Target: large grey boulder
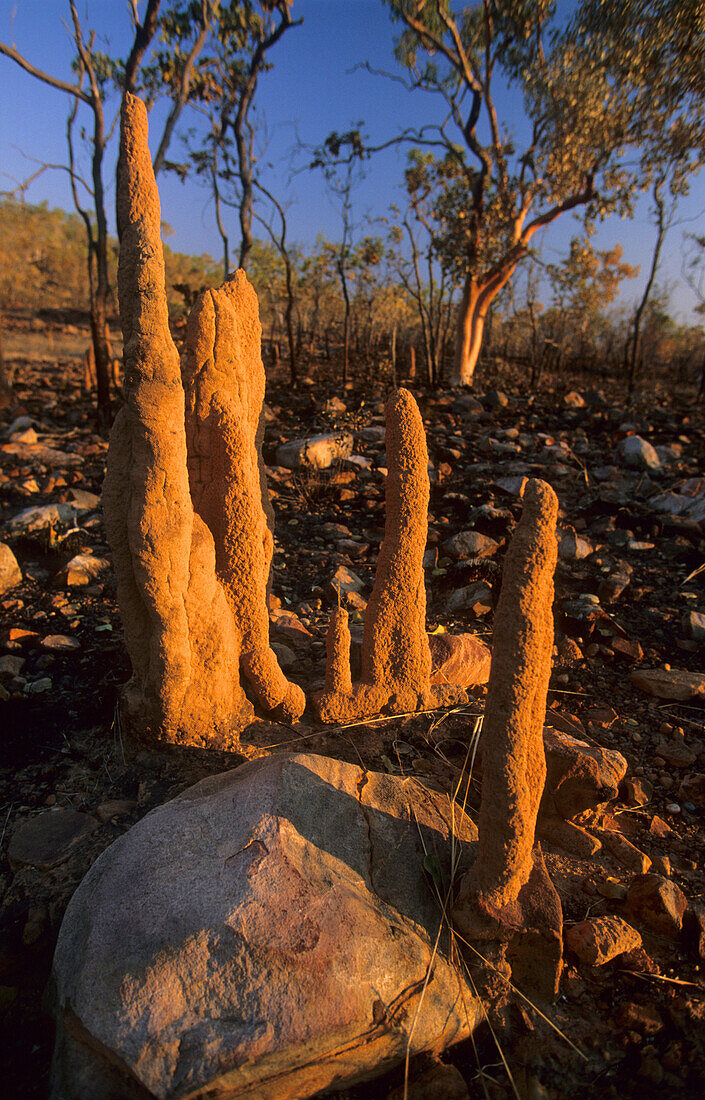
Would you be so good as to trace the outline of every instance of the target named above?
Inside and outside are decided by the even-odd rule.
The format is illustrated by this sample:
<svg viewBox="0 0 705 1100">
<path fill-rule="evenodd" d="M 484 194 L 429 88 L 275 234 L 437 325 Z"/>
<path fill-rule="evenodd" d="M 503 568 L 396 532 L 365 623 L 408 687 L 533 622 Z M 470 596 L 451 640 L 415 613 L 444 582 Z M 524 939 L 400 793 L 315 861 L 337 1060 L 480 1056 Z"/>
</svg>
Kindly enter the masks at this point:
<svg viewBox="0 0 705 1100">
<path fill-rule="evenodd" d="M 52 1079 L 54 1100 L 123 1100 L 127 1097 L 194 1098 L 217 1097 L 300 1098 L 375 1076 L 411 1051 L 439 1050 L 470 1035 L 482 1011 L 466 979 L 449 959 L 449 937 L 423 859 L 438 876 L 450 861 L 452 831 L 461 871 L 470 863 L 477 831 L 448 796 L 425 788 L 417 780 L 366 772 L 359 767 L 318 756 L 279 754 L 202 781 L 146 817 L 110 847 L 89 870 L 68 907 L 57 945 L 50 989 L 58 1024 Z"/>
</svg>

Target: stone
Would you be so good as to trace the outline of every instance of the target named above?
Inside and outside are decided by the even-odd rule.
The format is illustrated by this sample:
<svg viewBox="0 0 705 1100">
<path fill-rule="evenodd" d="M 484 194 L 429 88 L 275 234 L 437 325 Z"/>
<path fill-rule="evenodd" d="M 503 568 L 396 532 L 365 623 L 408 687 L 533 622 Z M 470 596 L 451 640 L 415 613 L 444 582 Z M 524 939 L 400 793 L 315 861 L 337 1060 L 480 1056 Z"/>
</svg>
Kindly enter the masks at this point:
<svg viewBox="0 0 705 1100">
<path fill-rule="evenodd" d="M 485 395 L 485 403 L 489 408 L 494 410 L 507 407 L 509 402 L 507 395 L 502 391 L 496 390 L 492 390 Z"/>
<path fill-rule="evenodd" d="M 77 587 L 92 584 L 110 569 L 110 560 L 85 553 L 81 553 L 73 557 L 57 575 L 56 582 L 69 587 Z"/>
<path fill-rule="evenodd" d="M 12 679 L 20 675 L 22 669 L 26 662 L 26 659 L 18 656 L 8 654 L 0 657 L 0 679 Z"/>
<path fill-rule="evenodd" d="M 364 591 L 365 585 L 364 581 L 348 567 L 341 564 L 337 568 L 330 583 L 331 594 L 335 600 L 344 600 L 346 596 L 354 593 L 359 595 Z"/>
<path fill-rule="evenodd" d="M 616 636 L 611 640 L 611 648 L 616 657 L 626 661 L 640 661 L 643 657 L 643 649 L 638 641 Z"/>
<path fill-rule="evenodd" d="M 619 793 L 621 800 L 631 807 L 641 807 L 646 805 L 650 802 L 653 792 L 652 784 L 647 780 L 637 776 L 624 779 L 619 789 Z"/>
<path fill-rule="evenodd" d="M 4 526 L 7 534 L 11 539 L 43 535 L 50 531 L 59 532 L 75 526 L 77 511 L 73 505 L 65 503 L 55 503 L 25 509 L 7 521 Z"/>
<path fill-rule="evenodd" d="M 70 502 L 78 511 L 94 511 L 100 509 L 100 498 L 98 495 L 83 489 L 72 487 L 69 491 Z"/>
<path fill-rule="evenodd" d="M 627 839 L 619 833 L 604 829 L 600 834 L 604 846 L 624 868 L 638 874 L 645 874 L 651 868 L 651 859 Z"/>
<path fill-rule="evenodd" d="M 642 946 L 642 938 L 638 931 L 621 918 L 612 916 L 603 916 L 579 922 L 566 929 L 564 936 L 565 946 L 582 962 L 595 966 L 602 966 L 625 953 Z"/>
<path fill-rule="evenodd" d="M 64 652 L 75 651 L 81 648 L 80 643 L 77 639 L 64 635 L 57 634 L 44 637 L 40 643 L 42 648 L 51 652 Z"/>
<path fill-rule="evenodd" d="M 389 713 L 403 713 L 466 700 L 465 692 L 453 685 L 430 686 L 431 658 L 425 624 L 426 598 L 423 562 L 428 526 L 429 479 L 427 446 L 420 413 L 412 394 L 404 388 L 393 391 L 386 405 L 386 445 L 388 472 L 385 489 L 385 531 L 378 558 L 374 586 L 365 611 L 360 678 L 348 693 L 325 689 L 315 695 L 313 701 L 319 719 L 324 722 L 345 721 L 377 714 L 385 707 Z"/>
<path fill-rule="evenodd" d="M 448 612 L 452 614 L 463 611 L 470 611 L 477 617 L 481 617 L 489 613 L 492 609 L 492 588 L 484 582 L 480 581 L 468 586 L 462 587 L 452 592 L 447 605 Z"/>
<path fill-rule="evenodd" d="M 639 689 L 653 696 L 663 699 L 684 702 L 694 698 L 705 698 L 705 674 L 688 672 L 683 670 L 639 669 L 631 672 L 630 677 L 631 683 Z"/>
<path fill-rule="evenodd" d="M 52 690 L 53 686 L 53 680 L 49 677 L 41 677 L 41 678 L 26 684 L 24 688 L 24 694 L 31 695 L 42 694 Z"/>
<path fill-rule="evenodd" d="M 337 432 L 294 440 L 280 445 L 276 452 L 276 464 L 289 469 L 305 467 L 316 469 L 327 469 L 335 463 L 344 461 L 352 454 L 354 439 L 349 432 Z"/>
<path fill-rule="evenodd" d="M 558 553 L 561 560 L 569 562 L 575 561 L 579 561 L 589 556 L 593 551 L 593 546 L 589 541 L 580 537 L 573 531 L 570 531 L 560 539 L 558 547 Z"/>
<path fill-rule="evenodd" d="M 117 799 L 108 801 L 99 805 L 95 812 L 98 819 L 104 823 L 129 814 L 135 808 L 136 804 L 135 800 L 123 799 Z"/>
<path fill-rule="evenodd" d="M 507 553 L 494 625 L 492 665 L 482 735 L 483 771 L 479 827 L 478 857 L 470 873 L 462 878 L 452 916 L 466 939 L 502 939 L 521 929 L 531 929 L 542 940 L 540 952 L 533 959 L 535 981 L 549 995 L 556 992 L 561 966 L 561 905 L 535 841 L 536 823 L 546 776 L 543 732 L 553 644 L 553 578 L 557 562 L 556 521 L 559 502 L 554 492 L 545 482 L 530 480 L 525 493 L 523 513 Z M 533 916 L 529 916 L 533 898 L 541 899 Z"/>
<path fill-rule="evenodd" d="M 15 556 L 11 549 L 7 544 L 0 542 L 0 595 L 2 595 L 22 582 L 22 572 Z"/>
<path fill-rule="evenodd" d="M 488 536 L 473 530 L 460 532 L 442 544 L 443 551 L 454 560 L 464 560 L 468 558 L 484 558 L 493 556 L 499 548 L 497 541 Z"/>
<path fill-rule="evenodd" d="M 687 904 L 687 899 L 676 883 L 664 877 L 654 874 L 643 874 L 635 877 L 630 884 L 626 900 L 626 908 L 653 931 L 674 939 L 680 933 Z"/>
<path fill-rule="evenodd" d="M 566 407 L 572 409 L 580 409 L 586 407 L 586 402 L 583 396 L 578 391 L 570 391 L 563 396 L 563 402 Z"/>
<path fill-rule="evenodd" d="M 619 598 L 628 586 L 630 582 L 630 578 L 625 574 L 619 573 L 615 573 L 602 579 L 598 588 L 598 597 L 601 602 L 605 603 L 609 603 Z"/>
<path fill-rule="evenodd" d="M 482 640 L 469 633 L 455 634 L 443 633 L 428 636 L 431 655 L 431 686 L 446 684 L 452 684 L 464 689 L 484 684 L 489 681 L 491 662 L 491 650 Z"/>
<path fill-rule="evenodd" d="M 627 770 L 627 761 L 621 753 L 595 745 L 591 745 L 561 730 L 548 727 L 543 732 L 547 771 L 546 782 L 541 808 L 542 815 L 556 814 L 566 820 L 570 820 L 587 810 L 592 810 L 615 798 Z"/>
<path fill-rule="evenodd" d="M 680 784 L 678 792 L 680 798 L 685 802 L 689 802 L 700 808 L 705 807 L 705 774 L 701 773 L 692 773 L 685 776 Z"/>
<path fill-rule="evenodd" d="M 705 614 L 701 612 L 693 611 L 683 616 L 682 623 L 686 637 L 692 638 L 696 641 L 705 641 Z"/>
<path fill-rule="evenodd" d="M 705 962 L 705 905 L 698 901 L 691 901 L 684 915 L 683 922 L 683 934 L 686 945 L 694 956 L 698 959 Z"/>
<path fill-rule="evenodd" d="M 61 451 L 40 443 L 31 443 L 14 442 L 3 444 L 0 449 L 6 454 L 13 456 L 19 465 L 37 466 L 63 470 L 82 466 L 84 461 L 83 457 L 77 453 Z"/>
<path fill-rule="evenodd" d="M 650 443 L 639 436 L 631 435 L 621 440 L 618 449 L 620 457 L 627 466 L 643 470 L 657 470 L 661 468 L 661 463 L 655 449 Z"/>
<path fill-rule="evenodd" d="M 68 859 L 76 845 L 96 828 L 98 823 L 94 817 L 68 808 L 61 808 L 40 814 L 21 823 L 12 836 L 7 850 L 8 860 L 14 869 L 27 865 L 35 867 L 41 871 L 48 871 Z"/>
<path fill-rule="evenodd" d="M 239 680 L 240 638 L 227 597 L 217 577 L 214 540 L 210 530 L 193 508 L 188 479 L 184 395 L 178 354 L 170 334 L 165 290 L 160 205 L 147 142 L 147 115 L 141 101 L 127 92 L 123 101 L 117 193 L 118 222 L 121 241 L 118 284 L 124 352 L 124 403 L 117 415 L 111 434 L 102 500 L 106 533 L 112 549 L 118 589 L 118 602 L 133 675 L 119 695 L 123 728 L 135 737 L 223 749 L 239 748 L 239 733 L 254 717 Z"/>
<path fill-rule="evenodd" d="M 663 1029 L 663 1019 L 659 1011 L 654 1005 L 627 1002 L 620 1005 L 615 1014 L 615 1021 L 619 1027 L 632 1031 L 636 1031 L 644 1035 L 651 1036 L 656 1034 Z"/>
<path fill-rule="evenodd" d="M 417 780 L 367 772 L 360 767 L 317 756 L 278 754 L 204 780 L 148 814 L 97 859 L 72 897 L 59 934 L 50 986 L 58 1033 L 52 1070 L 53 1096 L 72 1100 L 127 1095 L 115 1083 L 119 1071 L 131 1078 L 133 1093 L 154 1096 L 256 1095 L 272 1100 L 302 1098 L 365 1080 L 420 1051 L 441 1049 L 470 1035 L 484 1012 L 464 973 L 451 959 L 452 938 L 444 930 L 433 950 L 443 917 L 422 867 L 427 850 L 443 869 L 451 865 L 451 821 L 465 861 L 471 859 L 477 830 L 448 795 L 428 790 Z"/>
<path fill-rule="evenodd" d="M 409 1080 L 408 1087 L 404 1085 L 394 1089 L 388 1094 L 386 1100 L 469 1100 L 469 1091 L 464 1077 L 454 1065 L 435 1061 L 431 1067 Z"/>
<path fill-rule="evenodd" d="M 269 502 L 265 467 L 261 451 L 264 426 L 265 373 L 261 355 L 261 330 L 257 297 L 244 272 L 239 270 L 218 289 L 208 290 L 199 296 L 189 317 L 181 372 L 185 395 L 185 416 L 190 495 L 196 513 L 206 525 L 214 541 L 217 578 L 225 592 L 240 641 L 240 665 L 259 703 L 285 721 L 297 721 L 306 706 L 303 690 L 286 679 L 270 646 L 267 601 L 273 553 L 273 512 Z"/>
</svg>

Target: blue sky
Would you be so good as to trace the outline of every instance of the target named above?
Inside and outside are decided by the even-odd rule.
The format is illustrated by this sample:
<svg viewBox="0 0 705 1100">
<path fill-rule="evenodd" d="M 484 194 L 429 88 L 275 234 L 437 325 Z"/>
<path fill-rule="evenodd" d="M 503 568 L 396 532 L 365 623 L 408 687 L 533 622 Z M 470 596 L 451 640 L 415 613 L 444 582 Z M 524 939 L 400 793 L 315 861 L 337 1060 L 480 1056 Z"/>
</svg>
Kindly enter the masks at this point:
<svg viewBox="0 0 705 1100">
<path fill-rule="evenodd" d="M 279 198 L 289 201 L 290 237 L 310 245 L 319 231 L 334 240 L 339 233 L 339 215 L 327 197 L 320 174 L 301 173 L 287 186 L 287 163 L 297 137 L 313 146 L 334 129 L 341 131 L 361 122 L 373 141 L 382 141 L 406 126 L 438 121 L 439 103 L 432 96 L 408 92 L 399 84 L 354 68 L 362 62 L 394 71 L 393 45 L 396 31 L 381 0 L 293 0 L 293 15 L 304 17 L 304 25 L 288 31 L 270 54 L 274 68 L 261 79 L 256 102 L 269 136 L 262 160 L 273 163 L 264 179 Z M 0 190 L 12 190 L 14 180 L 26 179 L 38 167 L 34 160 L 66 163 L 65 124 L 69 97 L 24 73 L 10 60 L 0 55 Z M 13 45 L 36 66 L 68 82 L 73 51 L 68 28 L 68 5 L 61 0 L 0 0 L 0 39 Z M 159 179 L 163 218 L 174 229 L 168 243 L 177 250 L 220 256 L 220 244 L 206 192 L 193 183 L 182 184 L 164 173 Z M 674 226 L 666 243 L 664 264 L 658 281 L 674 283 L 672 311 L 683 320 L 695 320 L 691 313 L 696 299 L 680 278 L 683 231 L 705 232 L 705 175 L 692 182 L 691 195 L 680 203 L 679 214 L 684 224 Z M 354 200 L 356 220 L 383 216 L 391 202 L 403 202 L 399 188 L 405 157 L 400 150 L 392 150 L 370 162 Z M 645 280 L 653 237 L 646 201 L 642 201 L 632 222 L 612 218 L 599 229 L 596 244 L 604 249 L 621 242 L 627 262 L 641 265 L 641 276 L 627 285 L 624 296 L 627 301 L 638 293 Z M 95 27 L 99 47 L 125 56 L 132 36 L 126 0 L 79 0 L 78 9 L 84 28 Z M 45 172 L 27 192 L 27 200 L 73 209 L 66 175 L 59 171 Z M 580 227 L 567 215 L 543 234 L 543 258 L 553 261 L 566 252 L 571 237 Z M 507 122 L 522 115 L 515 91 L 498 94 L 498 112 Z M 108 204 L 111 220 L 114 197 L 113 153 L 107 157 Z M 160 117 L 158 108 L 151 123 L 153 136 L 158 133 Z M 237 248 L 236 217 L 232 218 L 232 248 Z M 116 100 L 107 114 L 111 121 L 118 104 Z M 170 157 L 178 157 L 178 144 L 170 149 Z"/>
</svg>

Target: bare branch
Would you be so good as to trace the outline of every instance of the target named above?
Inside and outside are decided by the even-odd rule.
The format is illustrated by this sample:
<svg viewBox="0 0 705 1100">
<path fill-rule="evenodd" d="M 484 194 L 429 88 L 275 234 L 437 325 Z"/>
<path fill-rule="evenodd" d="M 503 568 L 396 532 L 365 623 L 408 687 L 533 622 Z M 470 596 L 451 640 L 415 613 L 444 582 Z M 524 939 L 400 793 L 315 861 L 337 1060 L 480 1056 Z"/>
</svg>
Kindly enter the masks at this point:
<svg viewBox="0 0 705 1100">
<path fill-rule="evenodd" d="M 28 61 L 12 47 L 0 42 L 0 52 L 14 61 L 24 70 L 41 81 L 92 106 L 92 97 L 77 86 L 69 84 L 50 75 L 37 68 Z"/>
</svg>

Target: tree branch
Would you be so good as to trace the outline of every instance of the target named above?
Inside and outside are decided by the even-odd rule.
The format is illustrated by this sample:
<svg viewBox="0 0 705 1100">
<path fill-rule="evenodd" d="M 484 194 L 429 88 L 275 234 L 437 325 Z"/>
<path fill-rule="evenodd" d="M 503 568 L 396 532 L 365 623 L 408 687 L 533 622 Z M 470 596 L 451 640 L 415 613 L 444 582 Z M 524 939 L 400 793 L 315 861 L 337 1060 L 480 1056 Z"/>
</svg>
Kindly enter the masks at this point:
<svg viewBox="0 0 705 1100">
<path fill-rule="evenodd" d="M 77 86 L 69 84 L 50 75 L 35 67 L 12 47 L 0 42 L 0 52 L 14 61 L 24 70 L 41 81 L 78 99 L 92 107 L 93 101 L 92 97 Z"/>
</svg>

